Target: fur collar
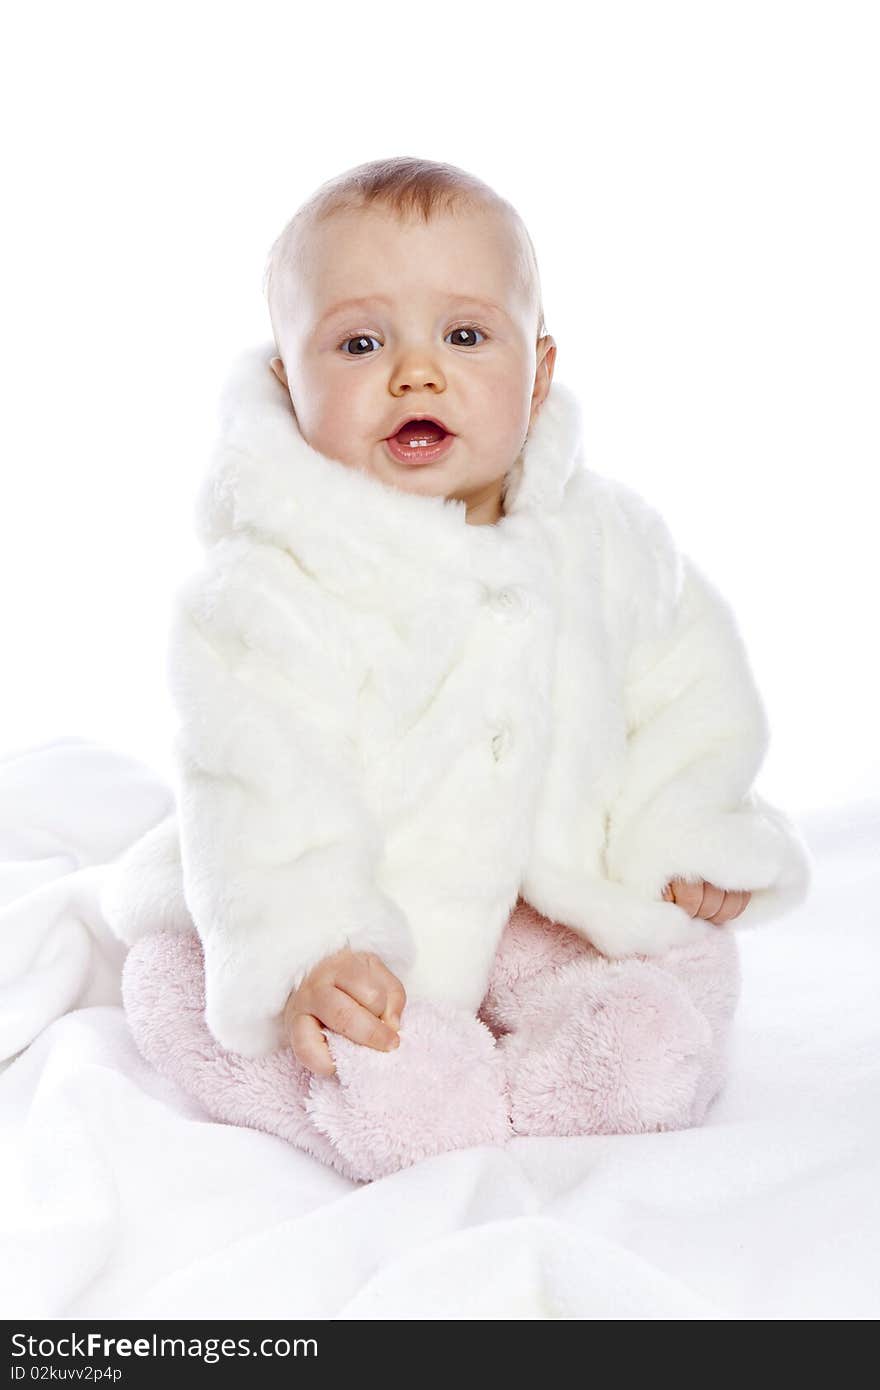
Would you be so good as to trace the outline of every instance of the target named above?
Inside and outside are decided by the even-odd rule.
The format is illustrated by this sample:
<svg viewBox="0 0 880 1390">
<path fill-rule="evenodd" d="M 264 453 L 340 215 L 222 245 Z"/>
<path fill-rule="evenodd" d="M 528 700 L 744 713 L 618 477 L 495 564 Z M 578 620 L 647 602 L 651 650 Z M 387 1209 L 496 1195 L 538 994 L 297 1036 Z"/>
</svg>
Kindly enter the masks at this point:
<svg viewBox="0 0 880 1390">
<path fill-rule="evenodd" d="M 363 587 L 373 566 L 380 565 L 385 572 L 394 560 L 420 567 L 459 565 L 469 553 L 497 547 L 521 529 L 524 519 L 560 508 L 568 480 L 583 468 L 581 408 L 573 392 L 555 379 L 506 482 L 503 517 L 494 525 L 468 525 L 464 501 L 407 493 L 320 453 L 306 443 L 299 430 L 288 393 L 268 365 L 276 350 L 272 340 L 239 354 L 219 395 L 219 435 L 196 504 L 195 525 L 200 540 L 206 547 L 242 532 L 291 552 L 301 564 L 337 590 Z"/>
</svg>

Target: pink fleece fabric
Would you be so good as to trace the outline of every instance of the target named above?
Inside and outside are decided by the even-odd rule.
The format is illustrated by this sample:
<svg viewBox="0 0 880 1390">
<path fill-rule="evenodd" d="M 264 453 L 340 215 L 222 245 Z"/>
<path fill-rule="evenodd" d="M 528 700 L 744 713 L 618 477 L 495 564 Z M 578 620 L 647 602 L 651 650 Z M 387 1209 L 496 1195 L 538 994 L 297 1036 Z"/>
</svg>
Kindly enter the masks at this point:
<svg viewBox="0 0 880 1390">
<path fill-rule="evenodd" d="M 385 1054 L 324 1029 L 337 1069 L 335 1077 L 316 1077 L 303 1068 L 288 1047 L 256 1059 L 225 1051 L 206 1026 L 202 948 L 198 937 L 161 932 L 141 938 L 129 951 L 121 977 L 124 1007 L 138 1050 L 157 1070 L 199 1101 L 211 1118 L 276 1134 L 357 1182 L 373 1181 L 439 1152 L 487 1144 L 504 1145 L 515 1135 L 571 1135 L 650 1132 L 699 1126 L 725 1079 L 730 1027 L 740 990 L 739 958 L 734 927 L 707 928 L 705 940 L 652 959 L 636 956 L 613 962 L 566 926 L 547 920 L 520 898 L 510 917 L 498 949 L 489 988 L 477 1016 L 454 1006 L 409 998 L 402 1015 L 399 1048 Z"/>
</svg>

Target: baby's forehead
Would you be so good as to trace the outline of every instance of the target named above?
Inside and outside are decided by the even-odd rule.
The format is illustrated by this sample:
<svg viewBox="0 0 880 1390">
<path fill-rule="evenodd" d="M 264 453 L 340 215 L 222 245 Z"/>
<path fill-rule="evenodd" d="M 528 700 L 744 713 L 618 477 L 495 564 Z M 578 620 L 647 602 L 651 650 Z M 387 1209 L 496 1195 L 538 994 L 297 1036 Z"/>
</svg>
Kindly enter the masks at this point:
<svg viewBox="0 0 880 1390">
<path fill-rule="evenodd" d="M 305 222 L 299 230 L 293 251 L 304 271 L 336 252 L 341 242 L 356 256 L 359 245 L 380 249 L 382 254 L 393 254 L 395 250 L 407 257 L 410 246 L 445 244 L 450 246 L 472 243 L 479 245 L 488 243 L 501 252 L 519 247 L 518 229 L 495 209 L 479 206 L 447 211 L 437 210 L 428 218 L 416 214 L 402 215 L 390 209 L 372 207 L 340 209 L 326 217 Z M 419 269 L 417 261 L 412 268 Z"/>
<path fill-rule="evenodd" d="M 458 290 L 513 293 L 531 290 L 532 279 L 527 248 L 516 226 L 494 208 L 479 206 L 455 213 L 436 213 L 429 219 L 404 218 L 376 208 L 349 209 L 299 227 L 288 258 L 289 271 L 310 297 L 343 288 L 353 296 L 369 293 L 379 278 L 395 280 L 398 268 L 409 286 L 442 287 L 452 293 Z M 440 265 L 428 252 L 444 245 L 450 250 L 449 266 Z"/>
</svg>

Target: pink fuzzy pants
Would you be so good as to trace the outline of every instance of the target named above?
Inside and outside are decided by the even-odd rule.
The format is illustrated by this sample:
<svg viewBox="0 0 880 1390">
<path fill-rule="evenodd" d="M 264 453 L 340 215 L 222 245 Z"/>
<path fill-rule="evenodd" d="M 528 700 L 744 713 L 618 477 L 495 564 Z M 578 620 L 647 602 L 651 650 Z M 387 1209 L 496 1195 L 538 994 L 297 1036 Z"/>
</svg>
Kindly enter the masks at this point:
<svg viewBox="0 0 880 1390">
<path fill-rule="evenodd" d="M 728 1038 L 741 983 L 736 937 L 730 926 L 710 929 L 701 943 L 675 949 L 658 958 L 635 956 L 610 961 L 566 926 L 547 920 L 521 899 L 512 912 L 498 950 L 488 991 L 477 1016 L 455 1006 L 410 999 L 403 1010 L 399 1049 L 382 1053 L 325 1030 L 337 1074 L 318 1078 L 302 1067 L 288 1047 L 257 1059 L 223 1050 L 206 1027 L 202 949 L 198 937 L 161 932 L 140 939 L 127 954 L 122 981 L 124 1007 L 139 1052 L 161 1072 L 198 1100 L 212 1118 L 277 1134 L 356 1181 L 373 1181 L 436 1153 L 483 1144 L 503 1145 L 517 1135 L 565 1136 L 671 1130 L 699 1125 L 724 1081 Z"/>
</svg>

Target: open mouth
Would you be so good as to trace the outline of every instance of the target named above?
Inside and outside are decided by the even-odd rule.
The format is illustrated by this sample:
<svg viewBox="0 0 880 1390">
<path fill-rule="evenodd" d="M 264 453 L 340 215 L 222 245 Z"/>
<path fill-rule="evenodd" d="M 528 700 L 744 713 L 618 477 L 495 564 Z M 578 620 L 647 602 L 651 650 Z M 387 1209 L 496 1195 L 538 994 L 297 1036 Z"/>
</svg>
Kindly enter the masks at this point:
<svg viewBox="0 0 880 1390">
<path fill-rule="evenodd" d="M 441 423 L 429 418 L 406 421 L 392 437 L 405 447 L 426 447 L 439 442 L 446 437 L 449 433 Z"/>
<path fill-rule="evenodd" d="M 446 455 L 456 436 L 445 429 L 443 425 L 432 419 L 420 419 L 405 422 L 394 435 L 387 438 L 385 442 L 391 454 L 397 461 L 410 464 L 431 462 Z"/>
</svg>

